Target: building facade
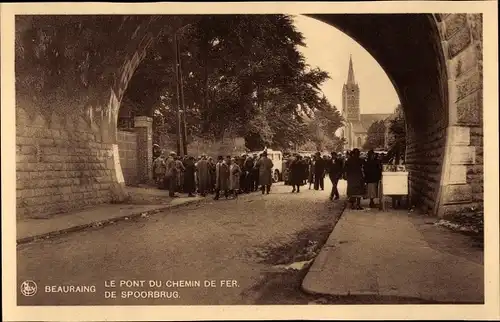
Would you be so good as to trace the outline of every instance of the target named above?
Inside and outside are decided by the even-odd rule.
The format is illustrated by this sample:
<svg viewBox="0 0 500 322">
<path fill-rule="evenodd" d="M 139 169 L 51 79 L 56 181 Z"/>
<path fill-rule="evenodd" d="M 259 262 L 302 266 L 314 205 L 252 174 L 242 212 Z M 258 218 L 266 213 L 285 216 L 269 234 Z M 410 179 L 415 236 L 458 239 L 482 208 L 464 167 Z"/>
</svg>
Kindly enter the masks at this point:
<svg viewBox="0 0 500 322">
<path fill-rule="evenodd" d="M 342 95 L 342 116 L 344 121 L 344 125 L 337 134 L 340 137 L 345 139 L 344 150 L 351 150 L 355 148 L 362 149 L 367 139 L 368 128 L 375 122 L 387 119 L 392 114 L 361 114 L 360 109 L 360 88 L 355 79 L 353 64 L 351 55 L 349 62 L 347 81 L 343 86 Z"/>
</svg>

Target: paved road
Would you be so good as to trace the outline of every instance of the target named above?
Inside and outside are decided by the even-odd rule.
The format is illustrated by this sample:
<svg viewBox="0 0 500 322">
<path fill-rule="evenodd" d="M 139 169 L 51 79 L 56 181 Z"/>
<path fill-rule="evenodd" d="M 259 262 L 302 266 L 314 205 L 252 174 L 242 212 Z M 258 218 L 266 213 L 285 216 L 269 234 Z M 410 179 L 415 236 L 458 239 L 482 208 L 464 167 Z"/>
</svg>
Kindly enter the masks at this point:
<svg viewBox="0 0 500 322">
<path fill-rule="evenodd" d="M 149 217 L 66 235 L 58 238 L 19 246 L 17 251 L 18 285 L 27 280 L 34 280 L 38 286 L 37 295 L 30 297 L 18 296 L 18 304 L 55 305 L 97 304 L 114 305 L 169 305 L 198 304 L 206 305 L 255 304 L 281 304 L 306 303 L 312 299 L 300 292 L 300 280 L 305 272 L 284 269 L 285 265 L 311 259 L 326 240 L 340 214 L 342 202 L 329 202 L 327 191 L 302 190 L 300 194 L 290 194 L 290 187 L 275 185 L 270 195 L 264 196 L 259 193 L 241 196 L 238 200 L 207 201 Z M 95 287 L 95 292 L 73 293 L 56 293 L 58 285 Z M 106 292 L 116 291 L 116 299 L 106 298 Z M 149 288 L 149 281 L 157 281 L 162 286 Z M 133 287 L 120 286 L 121 281 Z M 48 294 L 46 286 L 53 286 Z M 143 280 L 144 287 L 137 286 Z M 113 280 L 117 287 L 111 287 Z M 134 296 L 149 297 L 143 299 Z"/>
</svg>

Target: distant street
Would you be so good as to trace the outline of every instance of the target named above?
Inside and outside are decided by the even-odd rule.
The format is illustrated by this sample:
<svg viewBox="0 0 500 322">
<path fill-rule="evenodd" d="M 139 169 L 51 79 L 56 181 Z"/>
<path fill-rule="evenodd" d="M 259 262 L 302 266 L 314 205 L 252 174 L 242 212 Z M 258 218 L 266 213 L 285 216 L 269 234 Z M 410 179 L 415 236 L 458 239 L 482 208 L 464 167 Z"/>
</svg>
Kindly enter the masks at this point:
<svg viewBox="0 0 500 322">
<path fill-rule="evenodd" d="M 193 205 L 135 220 L 117 223 L 113 225 L 69 234 L 62 237 L 19 246 L 17 251 L 18 285 L 27 280 L 34 280 L 38 287 L 37 294 L 31 297 L 18 296 L 18 304 L 55 305 L 97 304 L 116 305 L 173 305 L 196 304 L 208 305 L 253 304 L 307 304 L 311 299 L 300 291 L 300 282 L 306 270 L 286 269 L 287 265 L 308 260 L 314 257 L 330 233 L 342 207 L 342 202 L 328 201 L 329 183 L 327 179 L 325 191 L 308 190 L 305 186 L 299 194 L 291 194 L 291 188 L 280 184 L 274 185 L 271 194 L 264 196 L 259 193 L 241 196 L 236 200 L 205 201 L 198 205 Z M 54 291 L 85 291 L 81 286 L 87 286 L 86 293 L 63 293 Z M 149 288 L 149 281 L 157 281 L 162 286 Z M 116 299 L 106 298 L 112 295 L 111 291 L 116 291 Z M 50 286 L 51 295 L 47 297 L 46 286 Z M 146 297 L 138 300 L 133 296 Z M 120 282 L 127 284 L 120 287 Z"/>
</svg>

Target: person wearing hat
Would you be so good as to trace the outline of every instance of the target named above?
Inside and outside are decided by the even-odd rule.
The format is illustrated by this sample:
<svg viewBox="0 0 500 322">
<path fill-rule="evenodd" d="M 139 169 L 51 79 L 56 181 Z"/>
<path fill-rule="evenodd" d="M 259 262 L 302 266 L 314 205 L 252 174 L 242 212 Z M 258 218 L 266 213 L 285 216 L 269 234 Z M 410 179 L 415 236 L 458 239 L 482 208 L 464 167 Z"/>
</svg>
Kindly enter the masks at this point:
<svg viewBox="0 0 500 322">
<path fill-rule="evenodd" d="M 240 169 L 240 183 L 239 193 L 243 192 L 244 191 L 246 186 L 247 178 L 246 174 L 244 170 L 244 166 L 247 154 L 245 153 L 244 153 L 237 157 L 235 157 L 235 161 L 236 161 Z"/>
<path fill-rule="evenodd" d="M 296 192 L 298 193 L 300 192 L 300 188 L 303 184 L 303 167 L 301 163 L 301 157 L 298 153 L 296 155 L 290 158 L 289 165 L 289 170 L 290 176 L 289 181 L 293 188 L 292 193 Z"/>
<path fill-rule="evenodd" d="M 254 192 L 258 190 L 259 182 L 259 170 L 257 167 L 257 163 L 259 159 L 257 154 L 255 152 L 252 157 L 253 161 L 252 170 L 252 181 L 251 185 L 252 189 L 252 192 Z"/>
<path fill-rule="evenodd" d="M 375 152 L 371 149 L 367 155 L 367 159 L 364 163 L 364 178 L 366 185 L 366 190 L 367 196 L 370 200 L 369 207 L 374 208 L 375 206 L 374 199 L 379 198 L 378 191 L 378 185 L 382 177 L 382 168 L 381 163 L 377 160 Z"/>
<path fill-rule="evenodd" d="M 321 157 L 321 153 L 320 152 L 316 152 L 314 160 L 314 190 L 320 190 L 318 189 L 324 190 L 324 179 L 326 166 L 325 160 Z"/>
<path fill-rule="evenodd" d="M 360 153 L 359 149 L 355 148 L 352 152 L 348 160 L 346 161 L 344 169 L 347 179 L 347 195 L 352 209 L 356 209 L 361 210 L 363 209 L 360 204 L 361 200 L 365 195 L 364 166 L 364 161 L 360 157 Z"/>
<path fill-rule="evenodd" d="M 312 185 L 314 184 L 315 180 L 314 176 L 315 172 L 315 161 L 314 156 L 311 156 L 307 158 L 308 170 L 307 168 L 308 173 L 307 177 L 307 181 L 309 185 L 309 190 L 310 190 Z"/>
<path fill-rule="evenodd" d="M 194 197 L 194 193 L 196 192 L 196 188 L 195 173 L 196 172 L 195 159 L 193 156 L 187 156 L 183 163 L 184 167 L 184 176 L 183 181 L 184 185 L 183 185 L 185 194 L 186 193 L 188 193 L 188 197 Z"/>
<path fill-rule="evenodd" d="M 339 181 L 342 176 L 344 167 L 340 152 L 339 154 L 332 152 L 331 154 L 332 158 L 329 162 L 327 171 L 330 179 L 332 183 L 332 189 L 330 195 L 330 200 L 338 200 L 340 197 L 339 192 L 337 186 Z"/>
<path fill-rule="evenodd" d="M 160 155 L 154 160 L 153 164 L 153 168 L 154 178 L 155 182 L 161 190 L 163 187 L 163 179 L 165 175 L 165 169 L 166 171 L 165 162 L 165 153 L 163 150 Z"/>
<path fill-rule="evenodd" d="M 168 158 L 166 159 L 165 164 L 165 187 L 167 187 L 169 191 L 169 196 L 172 197 L 177 197 L 175 194 L 177 186 L 177 182 L 176 161 L 176 154 L 175 152 L 171 152 Z"/>
<path fill-rule="evenodd" d="M 252 171 L 253 171 L 254 163 L 253 159 L 251 155 L 246 155 L 243 163 L 242 172 L 245 173 L 245 181 L 246 182 L 242 183 L 244 191 L 247 193 L 254 191 L 253 186 L 254 181 L 254 177 Z"/>
<path fill-rule="evenodd" d="M 241 177 L 241 172 L 242 174 L 241 168 L 238 163 L 236 158 L 232 157 L 229 161 L 230 176 L 229 185 L 229 189 L 234 198 L 237 198 L 240 189 Z"/>
<path fill-rule="evenodd" d="M 218 200 L 220 197 L 220 192 L 223 191 L 226 199 L 228 198 L 229 194 L 229 180 L 230 172 L 228 163 L 225 161 L 223 156 L 218 156 L 218 162 L 215 169 L 216 178 L 215 185 L 215 195 L 214 200 Z"/>
<path fill-rule="evenodd" d="M 197 162 L 196 166 L 196 170 L 198 181 L 198 189 L 201 196 L 205 197 L 210 188 L 210 172 L 209 165 L 206 154 L 202 154 L 201 158 L 202 159 Z"/>
<path fill-rule="evenodd" d="M 265 151 L 261 153 L 261 157 L 257 162 L 256 167 L 258 168 L 259 172 L 259 183 L 261 187 L 262 194 L 269 194 L 272 183 L 272 169 L 274 165 L 272 161 L 267 157 L 267 151 Z"/>
</svg>

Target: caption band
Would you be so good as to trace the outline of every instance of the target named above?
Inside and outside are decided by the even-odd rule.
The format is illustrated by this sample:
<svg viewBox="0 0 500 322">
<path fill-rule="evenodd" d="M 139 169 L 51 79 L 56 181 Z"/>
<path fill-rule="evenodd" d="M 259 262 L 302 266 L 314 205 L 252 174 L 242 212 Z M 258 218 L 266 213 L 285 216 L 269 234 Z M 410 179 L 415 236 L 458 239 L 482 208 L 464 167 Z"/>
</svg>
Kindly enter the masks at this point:
<svg viewBox="0 0 500 322">
<path fill-rule="evenodd" d="M 163 298 L 170 299 L 175 299 L 180 298 L 180 293 L 178 289 L 195 288 L 238 288 L 240 286 L 237 280 L 230 279 L 226 280 L 107 280 L 104 284 L 105 289 L 104 296 L 107 299 L 113 299 L 120 298 L 125 299 L 129 298 L 138 299 L 151 299 L 149 298 L 159 299 Z"/>
</svg>

